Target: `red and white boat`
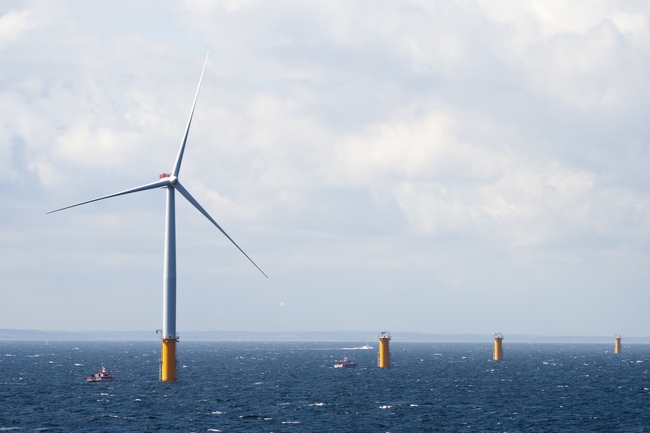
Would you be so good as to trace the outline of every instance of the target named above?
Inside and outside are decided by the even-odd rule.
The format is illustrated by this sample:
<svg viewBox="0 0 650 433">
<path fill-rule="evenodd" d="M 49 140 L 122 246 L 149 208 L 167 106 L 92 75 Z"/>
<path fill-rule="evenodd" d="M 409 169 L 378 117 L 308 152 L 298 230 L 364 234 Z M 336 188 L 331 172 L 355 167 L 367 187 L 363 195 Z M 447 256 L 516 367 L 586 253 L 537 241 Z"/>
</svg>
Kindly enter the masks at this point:
<svg viewBox="0 0 650 433">
<path fill-rule="evenodd" d="M 87 377 L 87 382 L 93 382 L 110 381 L 114 380 L 114 376 L 103 366 L 102 365 L 102 370 L 99 372 Z"/>
<path fill-rule="evenodd" d="M 334 365 L 334 368 L 355 368 L 357 365 L 357 363 L 348 359 L 349 358 L 343 358 L 342 360 L 338 360 Z"/>
</svg>

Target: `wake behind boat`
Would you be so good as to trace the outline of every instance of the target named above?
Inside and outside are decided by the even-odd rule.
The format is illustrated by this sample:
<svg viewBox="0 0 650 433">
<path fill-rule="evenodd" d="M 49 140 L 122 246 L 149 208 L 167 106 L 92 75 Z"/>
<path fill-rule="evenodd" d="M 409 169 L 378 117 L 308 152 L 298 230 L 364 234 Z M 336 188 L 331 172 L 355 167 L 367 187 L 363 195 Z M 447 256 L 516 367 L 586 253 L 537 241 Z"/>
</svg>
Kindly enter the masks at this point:
<svg viewBox="0 0 650 433">
<path fill-rule="evenodd" d="M 343 358 L 342 360 L 338 360 L 334 365 L 334 368 L 355 368 L 357 365 L 357 363 L 348 359 L 349 358 Z"/>
<path fill-rule="evenodd" d="M 110 381 L 114 380 L 114 376 L 103 366 L 102 365 L 102 370 L 99 372 L 87 377 L 87 382 L 93 382 Z"/>
</svg>

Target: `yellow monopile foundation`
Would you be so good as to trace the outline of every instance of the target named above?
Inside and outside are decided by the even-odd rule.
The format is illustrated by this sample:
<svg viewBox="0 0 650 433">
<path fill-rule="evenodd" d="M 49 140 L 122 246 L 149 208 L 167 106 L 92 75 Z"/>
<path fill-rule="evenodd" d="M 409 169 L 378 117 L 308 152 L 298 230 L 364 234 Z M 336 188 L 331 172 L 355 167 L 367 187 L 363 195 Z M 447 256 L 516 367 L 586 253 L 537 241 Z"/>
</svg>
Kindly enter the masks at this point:
<svg viewBox="0 0 650 433">
<path fill-rule="evenodd" d="M 163 339 L 162 342 L 161 374 L 161 381 L 165 382 L 172 381 L 176 381 L 176 344 L 178 340 L 174 339 Z"/>
<path fill-rule="evenodd" d="M 389 332 L 382 332 L 379 337 L 379 343 L 378 364 L 379 368 L 388 368 L 390 365 L 390 356 L 389 343 L 391 339 Z"/>
<path fill-rule="evenodd" d="M 494 335 L 494 360 L 497 361 L 501 361 L 503 358 L 502 342 L 503 338 L 502 334 L 498 333 Z"/>
</svg>

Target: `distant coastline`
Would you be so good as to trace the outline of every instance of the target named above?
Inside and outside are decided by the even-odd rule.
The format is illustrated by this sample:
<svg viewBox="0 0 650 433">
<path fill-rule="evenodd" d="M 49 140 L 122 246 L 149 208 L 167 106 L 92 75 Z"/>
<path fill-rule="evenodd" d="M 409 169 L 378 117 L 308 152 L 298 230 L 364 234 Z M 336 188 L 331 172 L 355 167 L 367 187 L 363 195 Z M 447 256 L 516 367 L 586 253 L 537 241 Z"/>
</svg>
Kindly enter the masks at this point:
<svg viewBox="0 0 650 433">
<path fill-rule="evenodd" d="M 371 343 L 377 339 L 378 332 L 364 331 L 347 331 L 277 332 L 230 331 L 185 331 L 180 333 L 180 341 L 317 341 L 347 341 Z M 0 329 L 0 341 L 158 341 L 158 335 L 152 331 L 53 331 L 10 329 Z M 492 343 L 492 333 L 480 334 L 440 334 L 391 331 L 393 342 Z M 615 336 L 549 336 L 518 334 L 503 334 L 507 343 L 611 343 Z M 627 337 L 623 336 L 624 344 L 650 344 L 650 337 Z"/>
</svg>

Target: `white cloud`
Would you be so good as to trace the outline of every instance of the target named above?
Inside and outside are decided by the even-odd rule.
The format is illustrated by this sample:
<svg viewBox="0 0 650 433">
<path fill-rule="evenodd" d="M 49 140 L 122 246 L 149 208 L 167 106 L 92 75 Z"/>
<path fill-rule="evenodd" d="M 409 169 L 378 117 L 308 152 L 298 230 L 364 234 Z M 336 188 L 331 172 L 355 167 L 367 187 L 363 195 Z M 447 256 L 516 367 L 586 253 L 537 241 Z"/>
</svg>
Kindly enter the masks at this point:
<svg viewBox="0 0 650 433">
<path fill-rule="evenodd" d="M 526 45 L 537 42 L 541 39 L 547 39 L 558 35 L 570 33 L 582 35 L 587 33 L 606 19 L 612 19 L 625 32 L 644 34 L 648 31 L 647 24 L 648 5 L 643 2 L 630 3 L 601 0 L 589 0 L 567 1 L 562 0 L 521 2 L 514 0 L 497 2 L 486 0 L 479 0 L 478 4 L 485 12 L 491 21 L 509 28 L 513 35 L 512 43 Z"/>
<path fill-rule="evenodd" d="M 521 71 L 521 75 L 532 88 L 541 95 L 549 96 L 584 109 L 604 108 L 609 109 L 619 109 L 631 100 L 640 89 L 647 93 L 649 79 L 631 73 L 635 68 L 630 69 L 626 64 L 647 64 L 650 28 L 648 20 L 650 9 L 643 1 L 635 5 L 604 1 L 499 2 L 481 1 L 481 6 L 490 20 L 499 26 L 500 37 L 493 53 Z"/>
<path fill-rule="evenodd" d="M 457 129 L 461 127 L 456 120 L 442 110 L 427 114 L 421 119 L 408 119 L 415 113 L 403 114 L 405 120 L 378 124 L 346 140 L 338 147 L 337 151 L 340 162 L 345 168 L 346 181 L 359 182 L 367 186 L 390 179 L 436 179 L 474 183 L 494 176 L 498 166 L 498 159 L 485 149 L 462 141 L 457 135 Z"/>
<path fill-rule="evenodd" d="M 142 139 L 138 135 L 124 131 L 116 133 L 113 129 L 99 126 L 89 126 L 83 117 L 78 125 L 71 125 L 65 133 L 58 137 L 55 144 L 54 157 L 67 163 L 86 167 L 87 169 L 108 168 L 123 165 L 133 159 L 134 152 L 136 145 Z"/>
<path fill-rule="evenodd" d="M 35 26 L 35 24 L 31 19 L 29 11 L 13 11 L 13 10 L 6 13 L 0 17 L 0 49 L 21 37 L 27 31 Z"/>
<path fill-rule="evenodd" d="M 405 120 L 381 124 L 347 140 L 338 149 L 342 181 L 374 189 L 391 191 L 415 232 L 425 235 L 443 235 L 448 232 L 466 235 L 491 236 L 498 233 L 514 245 L 531 244 L 531 240 L 522 240 L 521 227 L 529 227 L 530 233 L 535 233 L 535 245 L 561 236 L 562 227 L 546 227 L 543 231 L 536 228 L 539 221 L 549 219 L 560 213 L 573 224 L 578 226 L 596 218 L 586 212 L 593 204 L 594 174 L 564 166 L 557 161 L 548 160 L 533 162 L 519 152 L 506 148 L 496 149 L 483 142 L 463 142 L 458 136 L 460 131 L 474 126 L 436 110 L 420 119 Z"/>
</svg>

